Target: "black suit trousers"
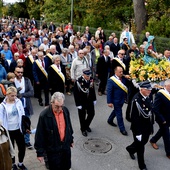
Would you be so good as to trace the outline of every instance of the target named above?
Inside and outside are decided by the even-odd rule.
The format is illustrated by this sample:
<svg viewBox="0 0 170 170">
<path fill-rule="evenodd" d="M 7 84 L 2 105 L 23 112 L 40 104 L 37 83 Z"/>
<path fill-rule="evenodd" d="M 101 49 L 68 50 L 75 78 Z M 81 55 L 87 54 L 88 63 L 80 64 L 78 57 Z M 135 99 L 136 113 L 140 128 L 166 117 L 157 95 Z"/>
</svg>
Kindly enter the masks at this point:
<svg viewBox="0 0 170 170">
<path fill-rule="evenodd" d="M 137 137 L 136 139 L 136 134 L 133 133 L 134 142 L 130 145 L 127 147 L 128 152 L 130 152 L 132 154 L 137 153 L 138 161 L 139 168 L 142 169 L 146 168 L 146 167 L 145 163 L 144 158 L 145 144 L 148 142 L 150 134 L 148 132 L 148 134 L 146 133 L 142 134 L 142 140 L 140 141 L 138 141 Z"/>
<path fill-rule="evenodd" d="M 92 104 L 91 106 L 87 107 L 82 107 L 82 109 L 78 109 L 78 112 L 80 124 L 80 129 L 82 132 L 86 130 L 90 125 L 93 119 L 95 114 L 94 105 Z"/>
</svg>

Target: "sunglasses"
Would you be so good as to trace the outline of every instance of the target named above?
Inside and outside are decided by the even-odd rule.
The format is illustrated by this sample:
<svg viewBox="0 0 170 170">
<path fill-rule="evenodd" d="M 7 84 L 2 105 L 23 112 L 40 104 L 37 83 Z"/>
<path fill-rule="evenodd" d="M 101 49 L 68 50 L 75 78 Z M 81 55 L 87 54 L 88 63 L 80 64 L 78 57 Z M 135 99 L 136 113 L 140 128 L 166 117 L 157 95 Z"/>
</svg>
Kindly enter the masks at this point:
<svg viewBox="0 0 170 170">
<path fill-rule="evenodd" d="M 23 72 L 16 72 L 19 74 L 23 74 Z"/>
<path fill-rule="evenodd" d="M 118 54 L 125 55 L 124 53 L 120 53 Z"/>
</svg>

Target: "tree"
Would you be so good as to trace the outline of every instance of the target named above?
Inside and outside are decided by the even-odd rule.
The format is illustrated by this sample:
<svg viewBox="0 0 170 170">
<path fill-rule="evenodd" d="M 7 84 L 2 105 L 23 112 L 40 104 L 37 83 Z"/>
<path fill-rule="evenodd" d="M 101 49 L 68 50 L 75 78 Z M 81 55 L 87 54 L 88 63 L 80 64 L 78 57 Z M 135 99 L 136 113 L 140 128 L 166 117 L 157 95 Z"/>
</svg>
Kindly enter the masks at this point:
<svg viewBox="0 0 170 170">
<path fill-rule="evenodd" d="M 145 0 L 133 0 L 134 13 L 135 19 L 136 30 L 137 34 L 141 34 L 141 33 L 145 28 L 147 21 L 147 12 L 145 6 Z"/>
</svg>

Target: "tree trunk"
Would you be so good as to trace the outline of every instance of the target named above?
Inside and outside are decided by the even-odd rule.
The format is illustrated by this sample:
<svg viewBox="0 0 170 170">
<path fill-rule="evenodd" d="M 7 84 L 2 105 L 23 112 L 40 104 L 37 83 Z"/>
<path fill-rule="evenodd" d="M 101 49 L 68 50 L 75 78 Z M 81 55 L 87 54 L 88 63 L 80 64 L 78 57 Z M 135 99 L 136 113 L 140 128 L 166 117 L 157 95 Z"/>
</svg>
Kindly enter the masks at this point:
<svg viewBox="0 0 170 170">
<path fill-rule="evenodd" d="M 137 35 L 139 35 L 142 31 L 143 30 L 145 29 L 147 17 L 147 12 L 145 6 L 145 0 L 133 0 L 134 10 L 135 19 Z"/>
</svg>

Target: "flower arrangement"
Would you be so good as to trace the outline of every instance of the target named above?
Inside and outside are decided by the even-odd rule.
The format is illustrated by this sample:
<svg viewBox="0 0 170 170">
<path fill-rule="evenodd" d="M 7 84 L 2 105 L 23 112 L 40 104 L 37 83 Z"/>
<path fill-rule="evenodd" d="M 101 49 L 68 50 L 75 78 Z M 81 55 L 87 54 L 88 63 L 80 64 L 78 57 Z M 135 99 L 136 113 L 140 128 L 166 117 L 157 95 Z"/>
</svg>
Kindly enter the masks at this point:
<svg viewBox="0 0 170 170">
<path fill-rule="evenodd" d="M 129 72 L 132 79 L 136 80 L 136 82 L 140 82 L 143 81 L 148 80 L 152 82 L 156 82 L 158 83 L 165 80 L 170 78 L 170 62 L 164 59 L 159 59 L 158 64 L 152 62 L 147 64 L 144 64 L 144 62 L 142 58 L 138 58 L 132 57 L 130 64 L 130 67 Z"/>
</svg>

